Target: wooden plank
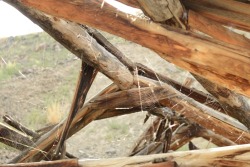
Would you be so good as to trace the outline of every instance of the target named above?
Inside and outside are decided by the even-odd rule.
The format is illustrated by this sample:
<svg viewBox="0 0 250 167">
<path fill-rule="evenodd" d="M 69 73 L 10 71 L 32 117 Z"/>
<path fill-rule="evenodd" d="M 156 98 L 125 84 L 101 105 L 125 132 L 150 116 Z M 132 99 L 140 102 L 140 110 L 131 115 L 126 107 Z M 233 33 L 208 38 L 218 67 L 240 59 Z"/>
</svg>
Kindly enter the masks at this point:
<svg viewBox="0 0 250 167">
<path fill-rule="evenodd" d="M 92 1 L 82 1 L 72 2 L 63 0 L 59 1 L 45 0 L 41 4 L 33 0 L 23 0 L 21 1 L 16 1 L 13 3 L 20 5 L 24 4 L 43 11 L 50 14 L 68 19 L 80 23 L 86 24 L 123 37 L 129 40 L 136 42 L 157 52 L 165 59 L 196 74 L 206 78 L 232 90 L 250 97 L 250 51 L 220 43 L 206 38 L 194 36 L 192 34 L 185 32 L 170 31 L 154 23 L 133 15 L 129 15 L 123 11 L 119 11 L 117 14 L 117 9 L 111 6 L 106 4 L 101 8 L 102 0 Z M 103 22 L 111 23 L 113 24 L 99 24 Z M 52 6 L 58 6 L 58 8 L 52 8 Z M 4 0 L 10 3 L 11 0 Z M 71 11 L 75 11 L 73 16 Z M 96 19 L 92 19 L 94 15 Z M 224 67 L 221 68 L 222 63 Z"/>
</svg>

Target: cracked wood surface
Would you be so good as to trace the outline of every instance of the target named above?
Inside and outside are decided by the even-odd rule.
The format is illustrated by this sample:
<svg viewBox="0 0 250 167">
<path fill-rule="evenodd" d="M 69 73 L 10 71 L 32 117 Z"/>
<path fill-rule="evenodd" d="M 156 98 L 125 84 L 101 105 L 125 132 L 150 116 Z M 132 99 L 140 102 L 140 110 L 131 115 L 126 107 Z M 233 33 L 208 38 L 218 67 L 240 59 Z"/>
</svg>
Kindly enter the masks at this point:
<svg viewBox="0 0 250 167">
<path fill-rule="evenodd" d="M 102 0 L 90 1 L 81 1 L 74 2 L 62 0 L 60 1 L 45 0 L 41 3 L 33 0 L 23 0 L 21 1 L 15 1 L 14 3 L 20 2 L 21 4 L 26 5 L 45 12 L 55 16 L 61 17 L 80 23 L 89 25 L 95 27 L 138 43 L 155 51 L 161 55 L 165 59 L 191 72 L 201 76 L 231 90 L 232 90 L 250 97 L 250 52 L 249 50 L 231 46 L 204 37 L 196 36 L 186 32 L 169 30 L 153 22 L 150 22 L 135 15 L 128 15 L 126 12 L 122 11 L 117 12 L 117 9 L 106 3 L 101 9 Z M 12 0 L 5 0 L 6 2 L 10 2 Z M 53 8 L 53 6 L 57 6 L 59 8 Z M 73 10 L 75 15 L 71 14 Z M 111 24 L 104 24 L 106 23 L 113 23 Z"/>
</svg>

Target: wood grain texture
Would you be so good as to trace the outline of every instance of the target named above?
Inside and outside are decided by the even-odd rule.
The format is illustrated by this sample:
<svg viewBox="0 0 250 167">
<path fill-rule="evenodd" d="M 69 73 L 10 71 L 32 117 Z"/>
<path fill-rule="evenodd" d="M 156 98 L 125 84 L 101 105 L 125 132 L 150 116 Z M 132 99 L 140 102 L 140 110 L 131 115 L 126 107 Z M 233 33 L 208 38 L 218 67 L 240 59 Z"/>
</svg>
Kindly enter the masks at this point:
<svg viewBox="0 0 250 167">
<path fill-rule="evenodd" d="M 147 16 L 148 15 L 153 21 L 158 22 L 163 22 L 172 18 L 181 18 L 183 14 L 183 9 L 181 4 L 179 0 L 159 0 L 155 1 L 149 0 L 137 0 L 141 8 Z"/>
<path fill-rule="evenodd" d="M 127 157 L 119 158 L 115 158 L 99 160 L 79 160 L 80 166 L 85 167 L 128 167 L 133 164 L 135 167 L 139 167 L 134 164 L 141 164 L 145 163 L 159 160 L 166 161 L 170 160 L 176 162 L 179 167 L 200 167 L 221 166 L 234 167 L 247 167 L 250 165 L 249 160 L 250 162 L 250 144 L 245 144 L 247 145 L 233 146 L 224 147 L 209 149 L 200 150 L 186 151 L 182 151 L 170 153 L 160 154 L 141 156 Z"/>
<path fill-rule="evenodd" d="M 201 1 L 191 0 L 184 0 L 183 2 L 186 7 L 195 11 L 202 15 L 218 22 L 225 25 L 239 28 L 248 31 L 250 31 L 250 13 L 249 11 L 250 5 L 232 0 L 222 0 L 218 1 L 214 0 L 205 0 Z"/>
<path fill-rule="evenodd" d="M 63 0 L 59 1 L 45 0 L 41 4 L 33 0 L 21 0 L 22 4 L 41 10 L 52 15 L 65 18 L 80 23 L 89 25 L 117 35 L 132 41 L 136 42 L 157 52 L 165 59 L 198 75 L 202 76 L 227 88 L 250 97 L 250 51 L 235 47 L 229 46 L 223 43 L 219 43 L 210 39 L 193 36 L 186 32 L 179 32 L 167 30 L 157 24 L 132 15 L 127 14 L 122 11 L 117 12 L 116 8 L 106 4 L 101 8 L 102 0 L 90 1 L 85 1 L 77 2 L 77 5 L 72 2 Z M 57 8 L 52 8 L 52 6 L 57 6 Z M 70 12 L 74 10 L 74 14 Z M 103 24 L 104 22 L 110 24 Z M 221 67 L 223 63 L 223 69 Z"/>
<path fill-rule="evenodd" d="M 224 114 L 228 115 L 236 119 L 243 124 L 249 129 L 250 129 L 250 102 L 247 98 L 236 93 L 228 89 L 224 88 L 219 85 L 215 84 L 212 82 L 200 77 L 196 75 L 193 75 L 206 89 L 209 93 L 215 97 L 220 103 L 221 105 L 225 110 L 221 110 Z"/>
<path fill-rule="evenodd" d="M 189 26 L 193 29 L 197 30 L 206 34 L 214 38 L 227 43 L 238 46 L 243 47 L 247 49 L 249 49 L 250 45 L 249 47 L 250 40 L 242 35 L 239 34 L 232 31 L 218 23 L 219 22 L 214 21 L 211 19 L 204 17 L 197 13 L 191 10 L 189 10 L 188 15 L 189 15 L 188 20 Z"/>
<path fill-rule="evenodd" d="M 103 47 L 93 38 L 89 35 L 85 28 L 75 23 L 58 18 L 52 16 L 46 15 L 42 13 L 26 7 L 16 1 L 13 1 L 17 8 L 33 21 L 35 22 L 56 40 L 58 41 L 70 51 L 78 57 L 104 74 L 115 82 L 122 89 L 126 89 L 132 86 L 133 81 L 133 77 L 129 70 L 115 57 L 110 53 Z"/>
</svg>

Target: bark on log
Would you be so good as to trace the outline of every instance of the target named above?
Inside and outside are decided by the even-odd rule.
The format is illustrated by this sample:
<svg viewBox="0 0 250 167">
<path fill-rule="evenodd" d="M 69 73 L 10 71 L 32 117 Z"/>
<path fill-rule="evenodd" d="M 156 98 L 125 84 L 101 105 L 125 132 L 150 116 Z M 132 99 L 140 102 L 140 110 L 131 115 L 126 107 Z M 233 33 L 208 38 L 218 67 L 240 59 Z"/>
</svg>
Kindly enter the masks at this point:
<svg viewBox="0 0 250 167">
<path fill-rule="evenodd" d="M 13 1 L 12 3 L 22 5 L 23 4 L 43 11 L 53 15 L 61 17 L 92 26 L 128 39 L 147 47 L 159 53 L 165 53 L 160 55 L 167 60 L 196 74 L 200 75 L 221 85 L 250 97 L 250 79 L 249 75 L 250 67 L 250 51 L 236 47 L 228 46 L 210 39 L 194 36 L 186 32 L 177 32 L 168 30 L 154 23 L 135 16 L 129 15 L 123 11 L 117 12 L 116 8 L 106 4 L 101 8 L 102 1 L 100 0 L 94 2 L 90 1 L 73 2 L 67 1 L 58 1 L 44 0 L 42 3 L 32 0 Z M 51 6 L 60 6 L 60 10 L 53 8 Z M 113 23 L 111 24 L 100 24 L 100 22 Z M 6 2 L 11 3 L 11 0 L 5 0 Z M 222 63 L 225 68 L 220 68 Z M 73 16 L 71 11 L 75 11 Z"/>
</svg>

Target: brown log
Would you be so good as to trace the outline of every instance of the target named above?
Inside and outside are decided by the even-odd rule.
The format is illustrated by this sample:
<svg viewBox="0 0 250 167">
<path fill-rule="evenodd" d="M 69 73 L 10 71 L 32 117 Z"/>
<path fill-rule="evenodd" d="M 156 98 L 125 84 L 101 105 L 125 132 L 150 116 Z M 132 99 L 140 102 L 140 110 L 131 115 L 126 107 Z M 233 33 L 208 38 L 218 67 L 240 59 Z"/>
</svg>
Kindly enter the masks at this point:
<svg viewBox="0 0 250 167">
<path fill-rule="evenodd" d="M 250 79 L 249 75 L 250 67 L 250 51 L 226 45 L 206 38 L 196 37 L 187 33 L 171 31 L 161 27 L 159 25 L 141 18 L 134 16 L 127 17 L 127 13 L 120 11 L 117 14 L 116 9 L 106 4 L 101 8 L 102 0 L 94 1 L 85 1 L 70 3 L 70 1 L 58 1 L 44 0 L 42 4 L 37 1 L 31 0 L 13 1 L 14 4 L 22 5 L 19 2 L 26 5 L 43 11 L 50 14 L 92 26 L 120 36 L 138 43 L 160 53 L 163 58 L 179 66 L 204 77 L 230 89 L 250 97 Z M 109 22 L 113 24 L 100 24 L 100 22 Z M 56 9 L 51 6 L 61 6 L 55 10 Z M 4 0 L 10 4 L 11 0 Z M 220 68 L 222 63 L 225 68 Z M 71 11 L 75 11 L 72 16 Z M 92 19 L 94 15 L 96 19 Z"/>
<path fill-rule="evenodd" d="M 189 10 L 188 15 L 188 22 L 191 29 L 194 29 L 204 33 L 214 38 L 227 43 L 238 46 L 243 47 L 247 49 L 249 49 L 250 45 L 249 47 L 250 40 L 242 35 L 239 34 L 226 28 L 217 22 L 211 19 L 204 17 L 197 13 L 191 10 Z"/>
<path fill-rule="evenodd" d="M 230 27 L 236 27 L 243 30 L 250 31 L 250 13 L 249 11 L 250 5 L 232 0 L 219 0 L 221 1 L 213 0 L 205 0 L 201 1 L 191 0 L 184 0 L 183 2 L 186 7 L 191 9 L 204 16 Z"/>
<path fill-rule="evenodd" d="M 237 144 L 226 138 L 218 134 L 216 134 L 212 131 L 210 130 L 204 129 L 202 130 L 198 133 L 199 138 L 200 137 L 202 137 L 207 140 L 212 142 L 214 144 L 220 147 L 226 146 L 237 145 Z"/>
<path fill-rule="evenodd" d="M 189 11 L 189 25 L 193 28 L 212 36 L 213 37 L 222 41 L 244 47 L 248 49 L 250 45 L 250 40 L 241 35 L 238 34 L 231 31 L 228 31 L 226 28 L 214 21 L 198 15 L 198 14 L 192 11 Z M 148 16 L 154 20 L 159 21 L 161 20 L 155 20 L 154 16 L 161 17 L 169 17 L 168 13 L 160 12 L 160 14 L 157 10 L 162 8 L 157 6 L 162 5 L 163 7 L 167 7 L 171 11 L 170 13 L 175 13 L 172 11 L 176 11 L 180 13 L 179 17 L 183 14 L 184 10 L 181 5 L 179 1 L 175 1 L 175 5 L 179 6 L 171 9 L 171 4 L 173 4 L 169 1 L 158 1 L 156 2 L 144 0 L 142 2 L 139 0 L 138 1 L 141 5 L 142 9 L 147 12 L 148 11 Z M 231 107 L 229 108 L 225 105 L 222 106 L 226 109 L 221 110 L 221 112 L 227 113 L 234 118 L 235 118 L 241 122 L 249 128 L 250 117 L 248 115 L 246 110 L 249 110 L 250 107 L 247 107 L 248 109 L 242 111 L 238 111 L 234 110 L 237 108 L 233 108 Z M 202 81 L 201 83 L 207 90 L 206 85 L 210 87 L 208 91 L 209 92 L 213 95 L 219 96 L 221 95 L 217 92 L 218 95 L 216 95 L 215 91 L 211 91 L 211 86 L 215 84 L 209 81 L 205 81 L 207 80 L 200 77 Z M 238 98 L 237 99 L 238 99 L 236 103 L 239 101 L 244 101 Z M 202 84 L 205 82 L 208 82 L 208 84 Z M 234 99 L 236 98 L 226 98 L 228 99 Z M 242 105 L 240 106 L 246 106 L 244 105 L 240 104 Z M 170 4 L 170 7 L 167 6 Z M 232 103 L 232 101 L 230 100 L 229 101 Z M 164 6 L 164 2 L 166 3 Z M 221 101 L 220 99 L 219 97 L 219 101 Z M 226 103 L 224 102 L 222 101 L 222 103 Z M 233 92 L 230 93 L 233 94 Z"/>
</svg>

